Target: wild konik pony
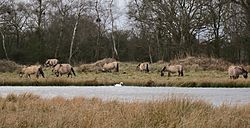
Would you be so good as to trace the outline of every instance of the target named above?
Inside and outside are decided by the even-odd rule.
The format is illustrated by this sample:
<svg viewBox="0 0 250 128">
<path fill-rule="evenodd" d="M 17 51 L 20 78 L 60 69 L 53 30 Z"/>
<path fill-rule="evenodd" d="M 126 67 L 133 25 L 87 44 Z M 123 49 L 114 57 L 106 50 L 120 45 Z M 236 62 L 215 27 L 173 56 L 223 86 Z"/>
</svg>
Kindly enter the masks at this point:
<svg viewBox="0 0 250 128">
<path fill-rule="evenodd" d="M 136 69 L 138 70 L 139 69 L 141 71 L 149 72 L 149 63 L 147 62 L 143 62 L 145 63 L 139 63 L 141 64 L 137 65 Z"/>
<path fill-rule="evenodd" d="M 239 75 L 243 75 L 243 76 L 246 80 L 248 76 L 248 72 L 241 66 L 231 66 L 228 68 L 228 72 L 230 79 L 238 79 L 239 77 Z"/>
<path fill-rule="evenodd" d="M 53 67 L 57 65 L 58 63 L 58 59 L 49 59 L 45 62 L 44 66 L 47 67 Z"/>
<path fill-rule="evenodd" d="M 44 73 L 42 69 L 42 66 L 40 65 L 33 65 L 26 67 L 26 66 L 22 68 L 20 72 L 19 71 L 19 76 L 22 77 L 24 76 L 22 75 L 27 75 L 25 76 L 31 78 L 31 75 L 34 74 L 36 75 L 36 79 L 37 77 L 38 79 L 41 74 L 44 79 Z"/>
<path fill-rule="evenodd" d="M 57 64 L 57 66 L 56 64 L 52 70 L 53 74 L 54 72 L 57 77 L 64 75 L 62 74 L 68 74 L 68 78 L 70 75 L 72 79 L 72 72 L 74 76 L 76 76 L 75 72 L 73 68 L 70 64 Z"/>
<path fill-rule="evenodd" d="M 119 63 L 117 62 L 113 62 L 109 63 L 105 63 L 102 68 L 102 71 L 105 72 L 111 72 L 112 70 L 116 70 L 114 71 L 119 72 Z"/>
<path fill-rule="evenodd" d="M 178 71 L 178 76 L 184 76 L 183 69 L 184 71 L 184 69 L 182 65 L 171 65 L 169 64 L 168 66 L 164 66 L 162 70 L 161 71 L 161 76 L 164 76 L 164 72 L 168 72 L 168 76 L 170 76 L 171 73 L 177 73 Z"/>
</svg>

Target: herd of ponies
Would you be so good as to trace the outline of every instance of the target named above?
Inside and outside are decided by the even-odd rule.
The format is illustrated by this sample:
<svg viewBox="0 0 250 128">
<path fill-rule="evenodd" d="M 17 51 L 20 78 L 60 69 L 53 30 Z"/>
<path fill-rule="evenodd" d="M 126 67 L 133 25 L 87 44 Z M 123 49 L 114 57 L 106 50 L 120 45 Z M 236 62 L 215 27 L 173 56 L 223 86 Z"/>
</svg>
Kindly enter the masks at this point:
<svg viewBox="0 0 250 128">
<path fill-rule="evenodd" d="M 60 64 L 58 60 L 59 59 L 49 59 L 44 63 L 44 67 L 51 67 L 52 69 L 52 73 L 57 77 L 61 76 L 65 74 L 72 77 L 72 73 L 75 77 L 76 76 L 75 72 L 73 68 L 70 64 Z M 44 78 L 43 66 L 41 65 L 33 65 L 29 66 L 24 66 L 19 73 L 20 77 L 23 77 L 24 75 L 29 78 L 31 78 L 31 75 L 35 75 L 38 79 L 40 75 L 41 76 Z M 170 75 L 171 74 L 178 73 L 178 76 L 184 76 L 184 69 L 183 65 L 179 64 L 173 65 L 170 64 L 165 66 L 161 69 L 160 74 L 162 76 L 164 76 L 164 73 L 167 72 L 168 74 L 169 77 Z M 228 74 L 230 79 L 238 79 L 241 74 L 245 79 L 248 77 L 248 73 L 246 69 L 245 69 L 241 66 L 229 66 L 228 70 Z M 100 70 L 104 72 L 109 72 L 114 71 L 119 72 L 119 62 L 115 61 L 113 62 L 107 62 L 102 65 Z M 137 65 L 136 69 L 143 72 L 149 72 L 150 70 L 150 63 L 146 62 L 145 62 Z"/>
</svg>

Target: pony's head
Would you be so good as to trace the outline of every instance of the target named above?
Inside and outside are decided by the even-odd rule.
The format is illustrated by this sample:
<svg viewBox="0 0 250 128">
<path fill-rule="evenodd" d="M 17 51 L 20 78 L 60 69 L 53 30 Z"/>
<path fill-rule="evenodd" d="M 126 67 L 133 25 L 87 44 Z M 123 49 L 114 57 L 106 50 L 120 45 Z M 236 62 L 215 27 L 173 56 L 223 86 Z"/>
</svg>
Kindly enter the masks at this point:
<svg viewBox="0 0 250 128">
<path fill-rule="evenodd" d="M 52 72 L 53 73 L 58 77 L 59 76 L 59 72 L 58 69 L 63 65 L 59 64 L 57 64 L 53 67 Z"/>
<path fill-rule="evenodd" d="M 248 77 L 248 72 L 242 67 L 244 66 L 238 66 L 238 67 L 241 71 L 241 73 L 246 80 Z"/>
<path fill-rule="evenodd" d="M 136 70 L 139 70 L 140 68 L 141 63 L 136 66 Z"/>
<path fill-rule="evenodd" d="M 23 77 L 24 74 L 21 70 L 19 73 L 19 77 Z"/>
<path fill-rule="evenodd" d="M 249 78 L 248 77 L 248 72 L 244 69 L 242 69 L 243 73 L 242 74 L 245 79 Z"/>
<path fill-rule="evenodd" d="M 50 62 L 48 59 L 44 64 L 45 67 L 49 67 L 51 65 L 49 64 Z"/>
</svg>

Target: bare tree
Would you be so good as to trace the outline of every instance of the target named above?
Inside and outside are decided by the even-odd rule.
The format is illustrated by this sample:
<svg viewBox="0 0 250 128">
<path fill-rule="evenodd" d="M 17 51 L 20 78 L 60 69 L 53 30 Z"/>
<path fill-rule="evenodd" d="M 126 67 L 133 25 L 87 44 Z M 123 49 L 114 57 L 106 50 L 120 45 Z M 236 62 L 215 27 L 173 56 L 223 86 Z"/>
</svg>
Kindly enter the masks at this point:
<svg viewBox="0 0 250 128">
<path fill-rule="evenodd" d="M 37 0 L 38 4 L 38 7 L 36 8 L 37 24 L 37 31 L 38 41 L 40 45 L 40 50 L 42 50 L 43 52 L 44 45 L 42 31 L 43 27 L 42 29 L 42 24 L 43 16 L 45 16 L 45 11 L 46 7 L 45 6 L 47 5 L 43 4 L 46 2 L 43 0 Z"/>
<path fill-rule="evenodd" d="M 138 0 L 134 0 L 131 6 L 133 6 L 129 14 L 132 19 L 133 17 L 135 21 L 139 22 L 140 26 L 137 26 L 141 32 L 148 33 L 142 35 L 150 37 L 150 42 L 157 42 L 154 44 L 147 43 L 149 47 L 151 46 L 157 46 L 158 51 L 162 51 L 157 54 L 161 57 L 157 57 L 162 59 L 165 54 L 167 48 L 169 56 L 172 52 L 176 55 L 179 55 L 187 53 L 191 55 L 194 53 L 196 45 L 194 39 L 195 41 L 195 36 L 198 29 L 203 25 L 203 21 L 201 11 L 204 4 L 203 0 L 191 0 L 187 1 L 183 0 L 165 0 L 159 1 L 155 0 L 149 1 Z"/>
<path fill-rule="evenodd" d="M 83 4 L 78 1 L 78 4 L 76 18 L 77 16 L 76 21 L 74 27 L 72 36 L 70 45 L 70 49 L 68 61 L 70 64 L 71 60 L 71 59 L 73 55 L 73 49 L 74 41 L 77 29 L 81 14 L 81 12 L 83 8 Z"/>
<path fill-rule="evenodd" d="M 246 15 L 242 18 L 241 18 L 245 23 L 244 30 L 243 28 L 244 32 L 243 35 L 242 33 L 240 39 L 245 38 L 245 40 L 243 44 L 243 48 L 239 48 L 242 49 L 246 48 L 244 49 L 246 49 L 245 55 L 246 53 L 248 57 L 246 60 L 248 60 L 249 63 L 250 61 L 250 46 L 249 42 L 250 38 L 250 0 L 231 0 L 231 2 L 241 6 L 242 9 L 244 10 L 243 13 L 239 14 L 236 15 L 243 15 L 241 14 Z M 239 58 L 241 58 L 242 52 L 243 51 L 244 54 L 244 51 L 242 50 L 239 50 Z M 239 41 L 239 42 L 243 42 L 241 40 Z M 245 58 L 244 56 L 243 58 Z"/>
<path fill-rule="evenodd" d="M 5 37 L 4 30 L 5 28 L 10 22 L 9 18 L 7 18 L 11 12 L 10 9 L 11 9 L 9 3 L 5 2 L 7 1 L 4 1 L 0 2 L 0 10 L 1 8 L 0 17 L 0 24 L 2 25 L 0 31 L 0 32 L 2 39 L 2 46 L 4 51 L 5 57 L 8 61 L 9 59 L 8 55 L 7 53 L 5 41 Z"/>
<path fill-rule="evenodd" d="M 117 50 L 115 38 L 114 33 L 114 20 L 112 7 L 113 5 L 113 0 L 111 0 L 109 4 L 109 9 L 111 21 L 111 38 L 113 45 L 113 56 L 112 54 L 113 58 L 115 58 L 119 59 L 118 51 Z"/>
<path fill-rule="evenodd" d="M 230 0 L 233 2 L 242 6 L 245 11 L 246 18 L 247 30 L 247 34 L 250 39 L 250 1 L 248 0 Z"/>
<path fill-rule="evenodd" d="M 98 6 L 99 4 L 98 0 L 96 0 L 95 5 L 95 9 L 97 16 L 96 22 L 98 23 L 98 31 L 96 43 L 95 55 L 95 59 L 98 60 L 100 55 L 99 56 L 100 52 L 99 54 L 100 50 L 100 43 L 101 29 L 101 20 Z"/>
<path fill-rule="evenodd" d="M 5 43 L 5 36 L 3 32 L 1 31 L 0 31 L 2 38 L 2 44 L 5 55 L 6 59 L 9 60 L 9 59 L 6 48 Z"/>
<path fill-rule="evenodd" d="M 226 21 L 225 17 L 227 12 L 226 8 L 227 8 L 226 4 L 229 3 L 225 0 L 211 0 L 206 3 L 206 7 L 208 8 L 208 16 L 211 17 L 206 19 L 209 21 L 209 22 L 206 27 L 209 32 L 208 31 L 207 35 L 209 39 L 212 43 L 214 48 L 213 47 L 214 54 L 216 57 L 220 57 L 221 56 L 220 54 L 221 48 L 223 45 L 223 39 L 225 36 L 225 34 L 221 32 L 224 26 L 223 27 L 223 22 L 227 22 Z"/>
<path fill-rule="evenodd" d="M 63 34 L 65 27 L 64 27 L 66 16 L 67 18 L 67 15 L 72 7 L 72 5 L 73 3 L 69 1 L 58 0 L 56 1 L 52 1 L 51 5 L 57 9 L 55 10 L 59 12 L 54 15 L 57 15 L 59 19 L 59 32 L 58 39 L 56 45 L 56 47 L 54 53 L 54 57 L 57 58 L 58 58 L 59 54 L 59 50 L 61 45 L 63 41 Z"/>
</svg>

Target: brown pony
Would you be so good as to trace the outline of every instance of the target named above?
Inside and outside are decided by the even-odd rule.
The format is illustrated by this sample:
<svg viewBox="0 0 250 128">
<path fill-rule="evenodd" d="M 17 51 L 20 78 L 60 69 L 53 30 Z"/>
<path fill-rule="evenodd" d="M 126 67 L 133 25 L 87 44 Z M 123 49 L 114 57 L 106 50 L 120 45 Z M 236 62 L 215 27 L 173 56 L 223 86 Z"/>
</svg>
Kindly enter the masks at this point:
<svg viewBox="0 0 250 128">
<path fill-rule="evenodd" d="M 149 72 L 149 63 L 147 62 L 143 62 L 145 63 L 139 63 L 141 64 L 137 65 L 136 69 L 142 71 Z"/>
<path fill-rule="evenodd" d="M 72 79 L 72 72 L 74 76 L 76 76 L 75 72 L 73 68 L 70 64 L 57 64 L 57 66 L 56 64 L 52 70 L 53 74 L 54 72 L 57 77 L 64 75 L 62 74 L 68 74 L 68 78 L 70 74 Z"/>
<path fill-rule="evenodd" d="M 119 72 L 119 63 L 117 62 L 112 62 L 110 63 L 105 63 L 102 68 L 102 71 L 107 72 L 107 71 L 110 72 L 110 71 L 115 69 L 116 72 Z"/>
<path fill-rule="evenodd" d="M 246 80 L 248 77 L 248 72 L 241 66 L 231 66 L 228 68 L 228 72 L 230 79 L 238 79 L 239 77 L 239 75 L 243 75 L 243 76 Z"/>
<path fill-rule="evenodd" d="M 171 65 L 169 64 L 168 66 L 164 66 L 162 70 L 161 71 L 161 76 L 164 76 L 164 71 L 168 72 L 168 76 L 170 76 L 171 73 L 175 73 L 178 72 L 178 76 L 184 76 L 183 71 L 184 70 L 182 65 Z"/>
<path fill-rule="evenodd" d="M 47 67 L 53 67 L 57 65 L 58 63 L 58 59 L 49 59 L 45 62 L 44 66 Z"/>
<path fill-rule="evenodd" d="M 41 74 L 44 79 L 44 73 L 42 69 L 42 66 L 40 65 L 32 65 L 27 67 L 25 66 L 23 67 L 19 73 L 19 76 L 22 77 L 24 76 L 22 75 L 25 75 L 30 78 L 31 78 L 31 75 L 34 74 L 36 75 L 36 78 L 39 78 L 39 74 L 40 76 Z"/>
</svg>

